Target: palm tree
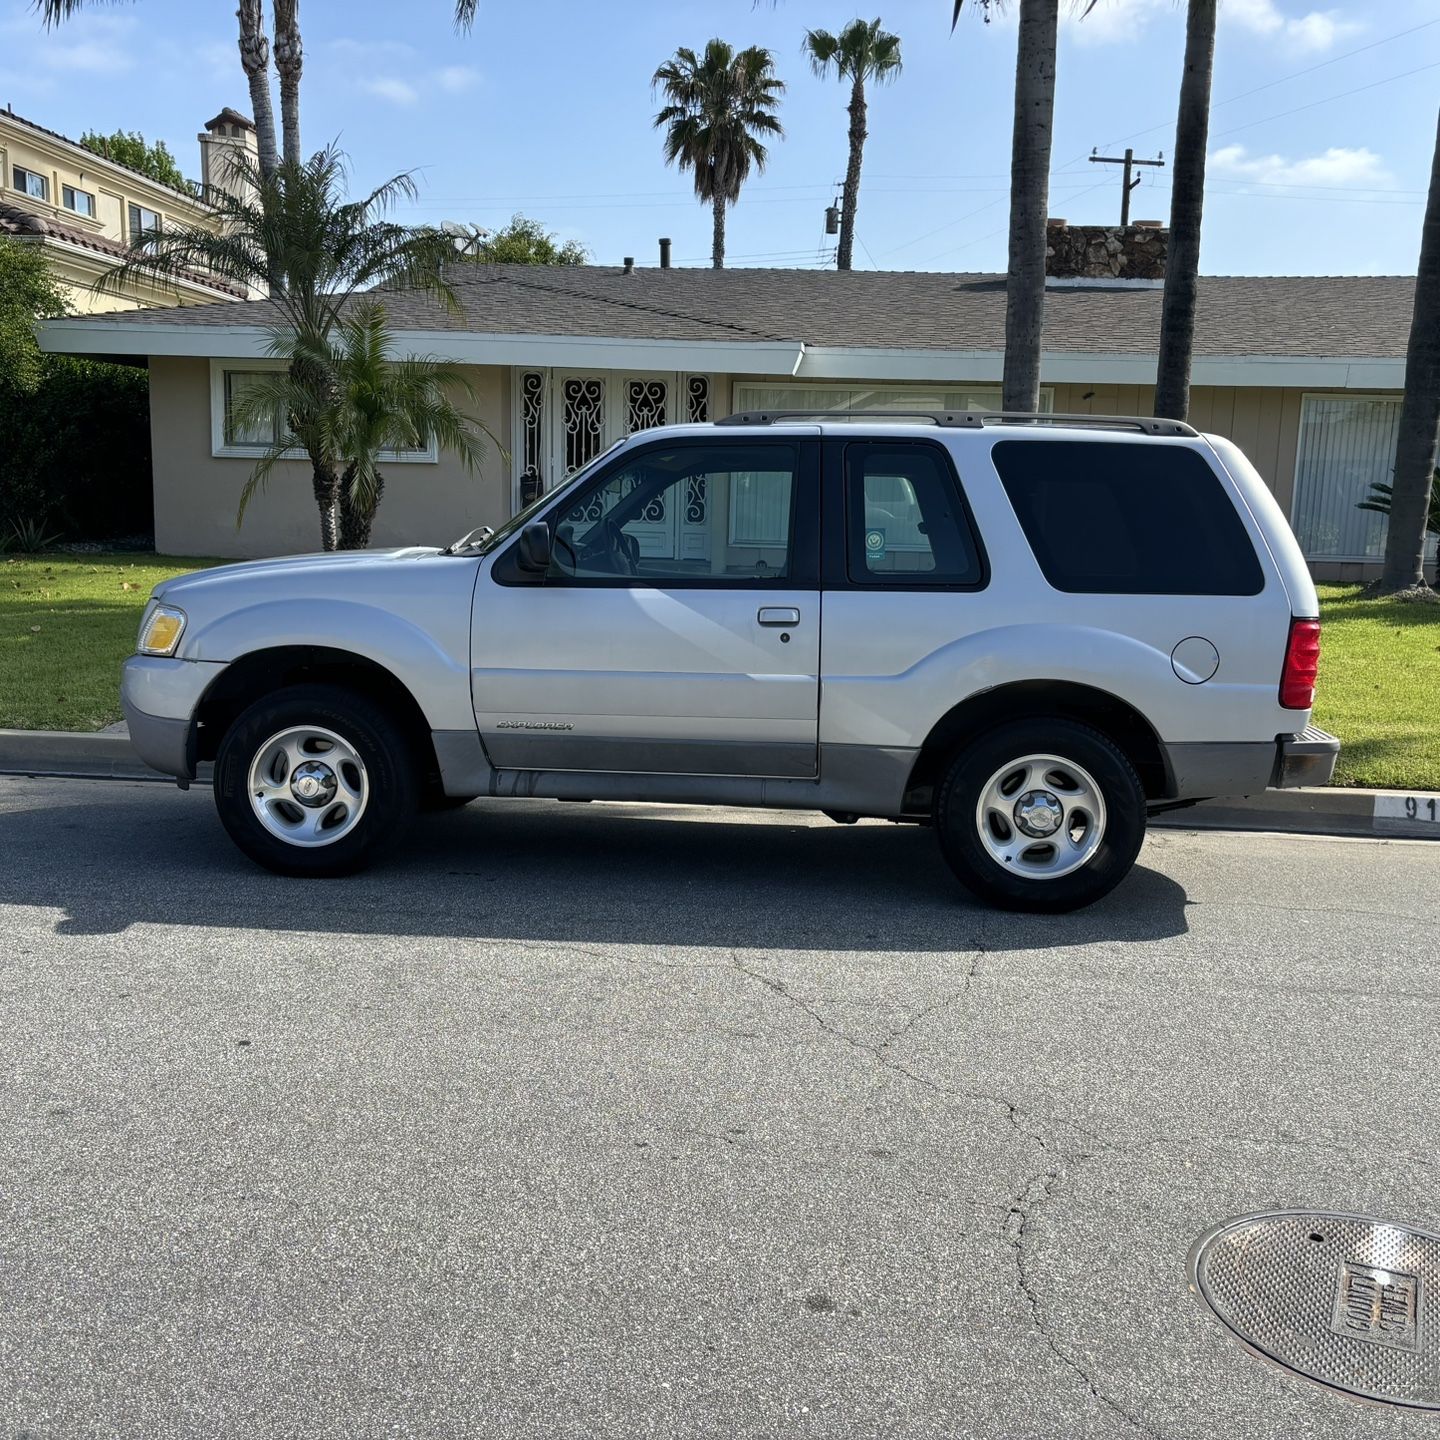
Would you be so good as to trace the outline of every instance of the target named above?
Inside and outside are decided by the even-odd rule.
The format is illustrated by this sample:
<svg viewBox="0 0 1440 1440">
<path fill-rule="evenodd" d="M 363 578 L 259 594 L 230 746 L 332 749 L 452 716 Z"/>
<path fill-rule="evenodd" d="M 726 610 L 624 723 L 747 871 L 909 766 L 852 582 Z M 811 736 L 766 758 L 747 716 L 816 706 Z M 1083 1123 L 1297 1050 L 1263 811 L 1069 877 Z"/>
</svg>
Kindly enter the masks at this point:
<svg viewBox="0 0 1440 1440">
<path fill-rule="evenodd" d="M 299 88 L 303 65 L 303 49 L 298 22 L 298 0 L 274 0 L 275 17 L 274 56 L 280 91 L 284 159 L 292 164 L 299 165 L 303 158 L 300 135 Z"/>
<path fill-rule="evenodd" d="M 1377 590 L 1387 594 L 1425 585 L 1423 564 L 1430 491 L 1437 458 L 1437 438 L 1440 434 L 1440 127 L 1439 123 L 1422 234 L 1408 348 L 1384 566 Z"/>
<path fill-rule="evenodd" d="M 1196 308 L 1211 81 L 1215 49 L 1217 0 L 1189 0 L 1184 64 L 1177 122 L 1170 228 L 1162 309 L 1154 415 L 1181 420 L 1187 417 Z"/>
<path fill-rule="evenodd" d="M 214 197 L 221 224 L 219 233 L 201 224 L 174 224 L 166 230 L 145 232 L 135 239 L 124 262 L 98 282 L 101 290 L 117 291 L 137 275 L 170 276 L 183 272 L 207 271 L 232 282 L 267 291 L 278 329 L 289 338 L 282 347 L 296 388 L 288 415 L 290 432 L 310 457 L 315 498 L 320 513 L 323 549 L 334 549 L 338 541 L 339 478 L 334 436 L 327 428 L 337 382 L 330 367 L 331 336 L 356 293 L 376 287 L 427 291 L 454 307 L 455 297 L 443 274 L 453 252 L 450 237 L 435 229 L 407 227 L 382 218 L 392 202 L 418 194 L 410 174 L 395 175 L 358 201 L 345 199 L 345 163 L 333 145 L 300 166 L 284 160 L 267 177 L 242 156 L 233 161 L 238 183 Z"/>
<path fill-rule="evenodd" d="M 717 269 L 724 267 L 726 206 L 735 203 L 752 167 L 763 173 L 768 153 L 759 136 L 783 136 L 783 129 L 775 113 L 784 85 L 776 76 L 771 52 L 756 46 L 737 52 L 729 44 L 717 38 L 708 42 L 702 59 L 685 46 L 655 71 L 651 86 L 662 91 L 668 102 L 653 119 L 656 128 L 665 127 L 665 161 L 693 171 L 696 196 L 713 209 L 712 265 Z"/>
<path fill-rule="evenodd" d="M 381 455 L 422 448 L 431 442 L 458 455 L 468 471 L 474 471 L 485 453 L 482 435 L 495 438 L 479 421 L 461 411 L 449 397 L 457 390 L 474 402 L 474 390 L 460 368 L 427 358 L 386 359 L 395 344 L 381 303 L 369 299 L 358 302 L 340 322 L 322 367 L 333 377 L 332 404 L 319 421 L 343 469 L 338 480 L 339 549 L 362 549 L 369 544 L 373 523 L 386 486 Z M 264 374 L 234 399 L 231 418 L 240 427 L 295 413 L 311 404 L 312 396 L 289 367 Z M 255 494 L 265 487 L 276 463 L 286 455 L 293 439 L 284 434 L 262 455 L 241 494 L 237 526 Z M 276 339 L 276 352 L 289 361 L 297 357 L 293 333 L 281 332 Z"/>
<path fill-rule="evenodd" d="M 893 81 L 901 71 L 900 38 L 882 30 L 879 18 L 868 22 L 856 18 L 837 35 L 824 30 L 807 30 L 803 44 L 816 76 L 827 78 L 833 73 L 842 81 L 850 81 L 849 119 L 849 156 L 843 191 L 841 224 L 837 256 L 837 269 L 851 270 L 863 149 L 867 134 L 867 105 L 865 91 L 868 80 L 879 86 Z"/>
<path fill-rule="evenodd" d="M 1045 288 L 1046 224 L 1056 67 L 1056 45 L 1060 0 L 1019 0 L 1019 25 L 1013 127 L 1005 345 L 1002 382 L 1002 409 L 1033 413 L 1039 409 L 1041 344 Z M 1005 0 L 976 0 L 985 18 L 1004 7 Z M 960 16 L 965 0 L 953 0 L 952 31 Z M 1085 0 L 1081 14 L 1088 14 L 1099 0 Z"/>
</svg>

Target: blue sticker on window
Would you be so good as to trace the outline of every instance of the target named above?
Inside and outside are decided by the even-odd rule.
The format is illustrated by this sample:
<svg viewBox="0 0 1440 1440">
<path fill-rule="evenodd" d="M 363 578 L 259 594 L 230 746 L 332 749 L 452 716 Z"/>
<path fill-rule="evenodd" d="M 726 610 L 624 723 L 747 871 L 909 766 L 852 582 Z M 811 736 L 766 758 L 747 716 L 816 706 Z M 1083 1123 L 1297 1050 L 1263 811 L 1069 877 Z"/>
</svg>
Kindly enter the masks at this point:
<svg viewBox="0 0 1440 1440">
<path fill-rule="evenodd" d="M 886 531 L 882 529 L 867 529 L 865 537 L 865 548 L 867 557 L 879 558 L 884 556 L 886 551 Z"/>
</svg>

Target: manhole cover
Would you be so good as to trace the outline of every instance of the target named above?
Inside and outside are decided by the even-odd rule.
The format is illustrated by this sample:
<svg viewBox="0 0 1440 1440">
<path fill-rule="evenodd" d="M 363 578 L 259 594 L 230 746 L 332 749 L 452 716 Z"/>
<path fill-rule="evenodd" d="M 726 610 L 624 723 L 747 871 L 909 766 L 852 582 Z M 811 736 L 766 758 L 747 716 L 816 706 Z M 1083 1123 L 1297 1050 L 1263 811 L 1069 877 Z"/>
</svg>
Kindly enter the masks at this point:
<svg viewBox="0 0 1440 1440">
<path fill-rule="evenodd" d="M 1206 1231 L 1191 1248 L 1188 1263 L 1191 1286 L 1216 1317 L 1246 1347 L 1304 1377 L 1353 1396 L 1409 1407 L 1440 1410 L 1440 1235 L 1364 1216 L 1291 1210 L 1251 1214 L 1228 1220 Z"/>
</svg>

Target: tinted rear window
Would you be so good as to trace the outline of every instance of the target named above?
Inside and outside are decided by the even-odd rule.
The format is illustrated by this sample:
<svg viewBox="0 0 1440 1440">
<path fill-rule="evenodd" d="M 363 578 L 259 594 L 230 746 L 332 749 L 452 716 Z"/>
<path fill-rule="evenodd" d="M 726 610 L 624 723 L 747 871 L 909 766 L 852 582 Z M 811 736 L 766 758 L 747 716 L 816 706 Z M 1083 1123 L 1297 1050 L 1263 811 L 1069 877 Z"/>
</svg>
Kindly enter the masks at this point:
<svg viewBox="0 0 1440 1440">
<path fill-rule="evenodd" d="M 1059 441 L 1002 441 L 993 447 L 994 464 L 1047 581 L 1058 590 L 1076 593 L 1251 595 L 1263 589 L 1263 575 L 1251 542 L 1226 490 L 1200 454 L 1180 446 Z"/>
</svg>

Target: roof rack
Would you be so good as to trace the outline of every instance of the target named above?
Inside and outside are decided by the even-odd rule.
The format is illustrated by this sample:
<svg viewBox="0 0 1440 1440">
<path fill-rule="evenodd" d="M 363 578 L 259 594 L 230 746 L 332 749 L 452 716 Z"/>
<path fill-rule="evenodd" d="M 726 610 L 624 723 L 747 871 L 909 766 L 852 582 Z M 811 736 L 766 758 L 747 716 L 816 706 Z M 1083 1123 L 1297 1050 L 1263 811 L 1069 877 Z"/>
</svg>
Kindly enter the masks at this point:
<svg viewBox="0 0 1440 1440">
<path fill-rule="evenodd" d="M 948 428 L 979 428 L 989 425 L 1026 425 L 1076 427 L 1122 430 L 1130 429 L 1154 436 L 1195 437 L 1199 433 L 1185 422 L 1157 417 L 991 411 L 865 410 L 838 412 L 806 410 L 742 411 L 717 420 L 718 425 L 757 426 L 803 420 L 840 422 L 888 420 L 898 422 L 920 422 Z"/>
</svg>

